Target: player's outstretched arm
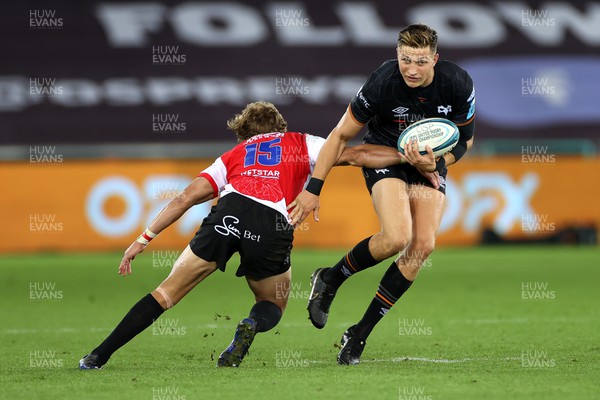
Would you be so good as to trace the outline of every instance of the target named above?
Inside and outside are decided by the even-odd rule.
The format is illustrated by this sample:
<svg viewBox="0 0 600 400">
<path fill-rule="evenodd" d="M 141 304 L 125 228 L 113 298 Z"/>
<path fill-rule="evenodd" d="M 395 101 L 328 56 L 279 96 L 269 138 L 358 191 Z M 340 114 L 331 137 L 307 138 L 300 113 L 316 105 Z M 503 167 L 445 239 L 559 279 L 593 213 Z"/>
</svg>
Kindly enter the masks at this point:
<svg viewBox="0 0 600 400">
<path fill-rule="evenodd" d="M 395 148 L 387 146 L 370 144 L 362 144 L 354 147 L 346 147 L 335 165 L 338 166 L 343 166 L 348 165 L 376 169 L 407 162 L 401 158 Z"/>
<path fill-rule="evenodd" d="M 203 177 L 198 177 L 187 186 L 184 191 L 170 201 L 159 213 L 148 227 L 151 231 L 157 234 L 178 220 L 188 209 L 197 204 L 210 200 L 214 197 L 214 189 L 207 179 Z"/>
<path fill-rule="evenodd" d="M 137 254 L 141 253 L 146 247 L 149 241 L 143 237 L 149 231 L 156 235 L 178 220 L 188 209 L 195 205 L 209 200 L 214 197 L 214 192 L 213 188 L 206 178 L 198 177 L 184 189 L 184 191 L 174 198 L 162 209 L 149 226 L 145 233 L 128 247 L 120 264 L 119 269 L 119 274 L 125 276 L 131 273 L 131 262 Z"/>
<path fill-rule="evenodd" d="M 408 162 L 406 158 L 399 154 L 396 149 L 388 146 L 368 144 L 363 144 L 346 148 L 336 164 L 336 166 L 347 165 L 376 169 L 385 168 L 389 166 Z M 436 170 L 432 172 L 421 172 L 431 183 L 434 188 L 438 189 L 440 184 L 439 179 L 439 174 Z"/>
<path fill-rule="evenodd" d="M 311 181 L 305 190 L 300 193 L 293 202 L 288 205 L 288 210 L 293 210 L 289 213 L 292 225 L 302 222 L 312 211 L 315 221 L 318 221 L 319 197 L 321 187 L 331 169 L 336 163 L 342 154 L 346 146 L 347 142 L 358 134 L 364 125 L 360 124 L 350 115 L 351 111 L 347 110 L 342 117 L 335 128 L 331 131 L 319 153 L 312 176 Z M 319 186 L 315 189 L 312 185 L 314 182 Z"/>
</svg>

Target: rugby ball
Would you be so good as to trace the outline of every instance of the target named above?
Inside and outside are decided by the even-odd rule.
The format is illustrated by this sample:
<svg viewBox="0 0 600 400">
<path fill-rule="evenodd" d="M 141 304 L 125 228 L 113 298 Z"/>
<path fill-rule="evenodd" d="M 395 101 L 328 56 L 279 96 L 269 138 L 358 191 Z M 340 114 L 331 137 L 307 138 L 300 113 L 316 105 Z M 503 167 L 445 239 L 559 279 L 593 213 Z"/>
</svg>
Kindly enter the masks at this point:
<svg viewBox="0 0 600 400">
<path fill-rule="evenodd" d="M 442 118 L 427 118 L 414 123 L 406 128 L 399 137 L 397 144 L 398 149 L 400 153 L 405 154 L 405 147 L 408 142 L 415 140 L 418 142 L 418 151 L 423 155 L 427 154 L 426 147 L 428 144 L 437 158 L 446 153 L 454 148 L 458 142 L 460 134 L 457 126 L 452 121 Z"/>
</svg>

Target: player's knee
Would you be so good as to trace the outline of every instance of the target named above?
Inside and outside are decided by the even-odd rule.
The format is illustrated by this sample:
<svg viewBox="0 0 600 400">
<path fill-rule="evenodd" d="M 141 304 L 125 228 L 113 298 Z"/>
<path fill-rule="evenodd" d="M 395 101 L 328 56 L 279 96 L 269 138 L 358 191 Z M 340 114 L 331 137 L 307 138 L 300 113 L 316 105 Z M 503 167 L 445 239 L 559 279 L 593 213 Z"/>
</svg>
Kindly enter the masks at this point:
<svg viewBox="0 0 600 400">
<path fill-rule="evenodd" d="M 177 260 L 173 266 L 173 271 L 177 270 L 182 272 L 186 274 L 189 279 L 197 279 L 197 278 L 208 274 L 212 272 L 216 269 L 216 265 L 214 263 L 202 262 L 194 262 L 190 263 L 183 260 Z"/>
<path fill-rule="evenodd" d="M 430 254 L 434 251 L 435 245 L 435 238 L 417 238 L 411 245 L 411 250 L 414 258 L 418 258 L 424 260 L 429 257 Z"/>
<path fill-rule="evenodd" d="M 386 257 L 390 257 L 397 254 L 405 249 L 411 240 L 411 236 L 408 234 L 400 234 L 396 235 L 383 235 L 383 249 Z"/>
</svg>

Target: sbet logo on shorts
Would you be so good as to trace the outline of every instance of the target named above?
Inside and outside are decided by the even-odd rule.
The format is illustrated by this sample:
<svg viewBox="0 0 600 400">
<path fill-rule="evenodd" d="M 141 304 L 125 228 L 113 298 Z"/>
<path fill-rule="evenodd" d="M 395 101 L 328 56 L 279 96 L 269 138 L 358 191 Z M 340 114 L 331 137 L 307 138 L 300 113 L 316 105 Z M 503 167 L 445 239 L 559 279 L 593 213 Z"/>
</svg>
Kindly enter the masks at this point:
<svg viewBox="0 0 600 400">
<path fill-rule="evenodd" d="M 240 238 L 248 239 L 253 241 L 260 242 L 261 235 L 254 234 L 248 230 L 244 230 L 243 235 L 241 232 L 235 225 L 239 223 L 239 219 L 234 216 L 228 215 L 223 217 L 222 225 L 216 225 L 214 228 L 216 232 L 224 236 L 229 236 L 230 234 L 235 237 Z"/>
</svg>

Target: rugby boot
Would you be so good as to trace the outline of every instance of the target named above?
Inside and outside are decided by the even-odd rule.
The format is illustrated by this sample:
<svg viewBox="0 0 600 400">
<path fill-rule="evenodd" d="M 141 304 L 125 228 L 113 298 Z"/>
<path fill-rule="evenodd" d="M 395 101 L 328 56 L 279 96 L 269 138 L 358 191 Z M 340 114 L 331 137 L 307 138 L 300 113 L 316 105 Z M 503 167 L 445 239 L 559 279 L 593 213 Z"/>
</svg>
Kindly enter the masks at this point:
<svg viewBox="0 0 600 400">
<path fill-rule="evenodd" d="M 256 322 L 250 318 L 245 318 L 237 326 L 233 340 L 230 344 L 220 355 L 217 362 L 217 367 L 238 367 L 248 352 L 251 345 L 256 334 Z"/>
<path fill-rule="evenodd" d="M 366 345 L 366 339 L 358 337 L 355 334 L 356 325 L 353 325 L 346 330 L 342 336 L 340 343 L 342 347 L 337 357 L 338 364 L 343 365 L 355 365 L 360 363 L 360 358 Z"/>
<path fill-rule="evenodd" d="M 316 328 L 321 329 L 324 327 L 327 321 L 330 307 L 333 300 L 336 294 L 337 289 L 335 289 L 325 283 L 322 278 L 323 273 L 330 268 L 320 268 L 315 270 L 311 276 L 311 284 L 312 288 L 307 307 L 309 315 L 309 319 Z"/>
</svg>

